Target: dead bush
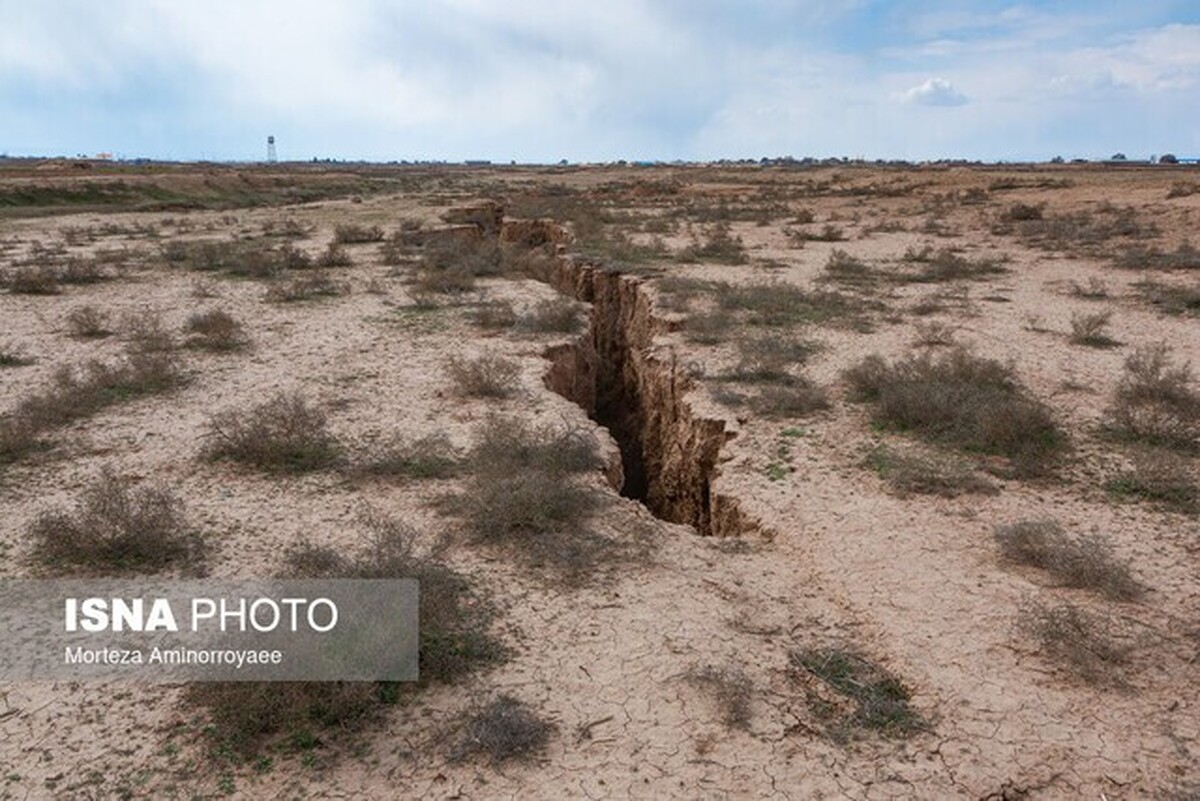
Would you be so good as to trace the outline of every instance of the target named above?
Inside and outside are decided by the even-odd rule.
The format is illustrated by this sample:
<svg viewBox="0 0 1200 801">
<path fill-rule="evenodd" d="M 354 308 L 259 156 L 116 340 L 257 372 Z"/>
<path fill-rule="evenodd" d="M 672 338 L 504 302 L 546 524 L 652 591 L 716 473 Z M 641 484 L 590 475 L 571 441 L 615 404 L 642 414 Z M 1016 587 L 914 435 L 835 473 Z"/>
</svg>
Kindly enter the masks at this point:
<svg viewBox="0 0 1200 801">
<path fill-rule="evenodd" d="M 831 280 L 849 284 L 862 284 L 872 282 L 876 277 L 875 272 L 868 264 L 840 249 L 834 249 L 830 254 L 824 268 L 825 275 Z"/>
<path fill-rule="evenodd" d="M 1101 594 L 1112 600 L 1123 601 L 1137 600 L 1144 592 L 1144 588 L 1133 576 L 1128 562 L 1116 559 L 1110 540 L 1100 535 L 1086 535 L 1075 538 L 1069 537 L 1055 520 L 1043 519 L 1022 521 L 996 527 L 992 533 L 1003 559 L 1013 563 L 1031 566 L 1045 571 L 1067 587 L 1085 589 Z"/>
<path fill-rule="evenodd" d="M 958 346 L 937 359 L 928 353 L 901 359 L 890 365 L 879 356 L 870 356 L 843 374 L 850 386 L 852 399 L 874 403 L 876 420 L 903 430 L 910 430 L 931 441 L 1008 457 L 1016 474 L 1028 476 L 1048 472 L 1067 442 L 1045 406 L 1028 395 L 1018 382 L 1012 367 L 973 354 Z"/>
<path fill-rule="evenodd" d="M 1090 314 L 1073 314 L 1070 322 L 1071 328 L 1070 342 L 1077 344 L 1093 347 L 1111 347 L 1120 344 L 1105 332 L 1112 318 L 1111 312 L 1098 312 Z"/>
<path fill-rule="evenodd" d="M 790 326 L 852 318 L 861 310 L 861 306 L 845 295 L 836 292 L 810 291 L 782 282 L 762 282 L 741 285 L 718 284 L 717 300 L 724 311 L 744 313 L 749 324 L 767 326 Z"/>
<path fill-rule="evenodd" d="M 235 408 L 214 415 L 209 422 L 206 456 L 214 460 L 227 459 L 265 471 L 298 473 L 328 468 L 338 463 L 342 455 L 341 446 L 328 429 L 325 414 L 299 394 L 285 392 L 249 409 Z"/>
<path fill-rule="evenodd" d="M 1133 646 L 1118 637 L 1114 625 L 1106 619 L 1088 612 L 1077 606 L 1067 603 L 1051 606 L 1035 601 L 1027 601 L 1020 610 L 1017 625 L 1018 632 L 1035 639 L 1040 652 L 1063 663 L 1085 682 L 1096 684 L 1122 684 L 1120 669 L 1128 661 Z"/>
<path fill-rule="evenodd" d="M 747 260 L 745 247 L 741 238 L 733 235 L 728 223 L 721 222 L 714 226 L 707 234 L 703 242 L 686 248 L 678 254 L 678 259 L 685 262 L 702 261 L 709 261 L 726 264 L 744 264 Z"/>
<path fill-rule="evenodd" d="M 1149 451 L 1135 455 L 1131 469 L 1116 474 L 1105 483 L 1106 490 L 1117 498 L 1148 502 L 1162 509 L 1188 515 L 1200 515 L 1200 490 L 1187 461 L 1169 452 Z"/>
<path fill-rule="evenodd" d="M 493 766 L 512 761 L 527 761 L 543 753 L 557 727 L 542 719 L 525 703 L 507 695 L 502 695 L 480 709 L 468 714 L 462 726 L 463 732 L 461 739 L 452 749 L 449 756 L 454 761 L 461 761 L 475 756 L 487 758 Z"/>
<path fill-rule="evenodd" d="M 926 730 L 929 726 L 910 705 L 911 694 L 900 680 L 882 667 L 852 649 L 841 646 L 819 648 L 799 648 L 792 651 L 790 657 L 792 667 L 821 681 L 836 697 L 830 700 L 818 692 L 809 692 L 810 704 L 817 716 L 825 722 L 829 736 L 838 741 L 850 740 L 864 731 L 873 732 L 886 737 L 902 738 Z"/>
<path fill-rule="evenodd" d="M 1148 443 L 1195 450 L 1200 439 L 1200 395 L 1192 386 L 1193 378 L 1190 365 L 1175 365 L 1172 361 L 1169 347 L 1163 343 L 1138 349 L 1126 359 L 1124 373 L 1119 381 L 1107 413 L 1109 428 L 1119 435 Z"/>
<path fill-rule="evenodd" d="M 541 300 L 518 318 L 516 326 L 520 331 L 541 333 L 577 333 L 583 325 L 577 304 L 564 297 L 557 298 Z"/>
<path fill-rule="evenodd" d="M 470 291 L 474 288 L 475 278 L 500 275 L 505 271 L 504 253 L 497 244 L 488 240 L 473 242 L 457 239 L 429 244 L 421 262 L 418 273 L 418 286 L 426 291 L 450 294 L 456 294 Z"/>
<path fill-rule="evenodd" d="M 228 352 L 242 349 L 249 343 L 242 324 L 225 311 L 217 309 L 201 312 L 190 315 L 184 326 L 184 331 L 189 335 L 186 343 L 188 347 L 218 352 Z"/>
<path fill-rule="evenodd" d="M 1012 222 L 1015 221 L 1035 221 L 1042 220 L 1044 207 L 1042 204 L 1033 205 L 1018 202 L 1013 204 L 1003 212 L 1002 219 Z"/>
<path fill-rule="evenodd" d="M 1071 294 L 1077 297 L 1087 299 L 1105 299 L 1109 297 L 1109 290 L 1107 284 L 1101 279 L 1095 277 L 1091 277 L 1086 285 L 1082 285 L 1074 281 L 1071 282 Z"/>
<path fill-rule="evenodd" d="M 753 683 L 741 668 L 734 665 L 715 666 L 709 665 L 702 667 L 693 667 L 683 676 L 686 682 L 706 694 L 715 702 L 721 722 L 726 728 L 746 731 L 751 727 L 752 711 Z"/>
<path fill-rule="evenodd" d="M 353 472 L 362 476 L 419 479 L 438 479 L 453 476 L 460 467 L 460 455 L 445 434 L 438 433 L 424 436 L 414 440 L 400 435 L 395 435 L 368 448 L 365 454 L 353 465 Z"/>
<path fill-rule="evenodd" d="M 914 344 L 923 347 L 949 346 L 955 344 L 954 335 L 956 330 L 953 326 L 938 321 L 922 322 L 918 321 L 914 327 L 915 335 Z"/>
<path fill-rule="evenodd" d="M 921 269 L 914 274 L 906 274 L 906 280 L 918 283 L 928 283 L 967 280 L 979 280 L 1008 272 L 999 258 L 987 257 L 971 260 L 948 248 L 944 248 L 931 254 L 922 253 L 920 257 L 908 259 L 921 264 Z"/>
<path fill-rule="evenodd" d="M 366 226 L 350 223 L 335 225 L 334 234 L 334 241 L 339 244 L 355 244 L 381 242 L 384 238 L 384 230 L 379 226 Z"/>
<path fill-rule="evenodd" d="M 465 397 L 484 398 L 506 398 L 515 395 L 520 388 L 520 365 L 516 361 L 497 354 L 483 354 L 475 357 L 452 356 L 447 365 L 447 373 L 457 393 Z"/>
<path fill-rule="evenodd" d="M 1158 248 L 1135 246 L 1126 249 L 1114 259 L 1115 265 L 1120 268 L 1134 270 L 1145 270 L 1150 269 L 1171 271 L 1200 269 L 1200 250 L 1185 242 L 1172 251 L 1164 251 Z"/>
<path fill-rule="evenodd" d="M 203 559 L 205 550 L 201 539 L 188 524 L 181 500 L 163 486 L 138 487 L 106 470 L 84 490 L 74 511 L 52 510 L 42 512 L 30 525 L 28 534 L 33 546 L 32 557 L 43 566 L 56 572 L 109 572 L 156 571 L 172 567 L 196 567 Z"/>
<path fill-rule="evenodd" d="M 113 332 L 108 328 L 109 322 L 108 314 L 93 306 L 88 305 L 74 308 L 66 317 L 67 327 L 72 337 L 83 339 L 102 338 L 108 336 Z"/>
<path fill-rule="evenodd" d="M 898 451 L 881 445 L 873 450 L 867 460 L 869 464 L 899 497 L 905 497 L 912 494 L 958 497 L 963 494 L 994 494 L 998 491 L 993 483 L 977 475 L 970 465 L 958 459 L 940 454 L 909 451 Z"/>
</svg>

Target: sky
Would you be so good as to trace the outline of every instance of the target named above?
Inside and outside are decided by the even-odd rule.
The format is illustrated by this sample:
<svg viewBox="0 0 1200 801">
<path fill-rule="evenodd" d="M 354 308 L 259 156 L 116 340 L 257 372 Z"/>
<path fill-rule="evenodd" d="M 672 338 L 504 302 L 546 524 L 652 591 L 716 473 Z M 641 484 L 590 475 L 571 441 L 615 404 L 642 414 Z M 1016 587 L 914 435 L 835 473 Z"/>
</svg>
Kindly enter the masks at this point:
<svg viewBox="0 0 1200 801">
<path fill-rule="evenodd" d="M 70 155 L 109 152 L 125 158 L 261 160 L 272 134 L 281 160 L 335 159 L 530 162 L 805 157 L 1015 160 L 1161 155 L 1200 156 L 1200 3 L 1195 0 L 1066 0 L 1005 3 L 974 0 L 180 0 L 0 0 L 0 155 Z"/>
</svg>

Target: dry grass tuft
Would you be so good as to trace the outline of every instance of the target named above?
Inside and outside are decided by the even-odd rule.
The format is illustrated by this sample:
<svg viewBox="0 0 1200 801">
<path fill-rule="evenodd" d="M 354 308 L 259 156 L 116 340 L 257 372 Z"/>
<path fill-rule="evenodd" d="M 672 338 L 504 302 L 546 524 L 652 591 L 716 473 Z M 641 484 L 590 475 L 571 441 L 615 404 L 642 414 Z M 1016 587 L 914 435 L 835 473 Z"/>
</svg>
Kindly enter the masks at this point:
<svg viewBox="0 0 1200 801">
<path fill-rule="evenodd" d="M 397 435 L 373 445 L 351 468 L 352 473 L 361 476 L 418 479 L 436 479 L 447 478 L 455 474 L 460 468 L 460 455 L 445 434 L 435 433 L 413 440 Z"/>
<path fill-rule="evenodd" d="M 214 309 L 206 312 L 200 312 L 190 315 L 184 326 L 184 331 L 189 335 L 185 345 L 191 348 L 197 348 L 217 352 L 230 352 L 245 348 L 249 342 L 241 323 L 223 310 Z"/>
<path fill-rule="evenodd" d="M 1085 589 L 1098 593 L 1112 600 L 1123 601 L 1136 600 L 1144 594 L 1145 587 L 1133 577 L 1129 562 L 1116 559 L 1110 539 L 1099 535 L 1086 535 L 1076 538 L 1070 538 L 1056 521 L 1044 519 L 1023 521 L 996 527 L 993 536 L 999 547 L 1002 558 L 1013 563 L 1032 566 L 1047 572 L 1067 587 Z"/>
<path fill-rule="evenodd" d="M 112 331 L 109 327 L 109 315 L 96 307 L 89 305 L 74 308 L 69 314 L 66 319 L 68 331 L 72 337 L 83 339 L 92 339 L 101 338 L 111 335 Z"/>
<path fill-rule="evenodd" d="M 1065 664 L 1077 677 L 1090 684 L 1122 684 L 1121 667 L 1128 662 L 1133 647 L 1118 637 L 1114 625 L 1106 619 L 1088 612 L 1077 606 L 1067 603 L 1050 606 L 1034 601 L 1027 601 L 1020 610 L 1017 625 L 1018 631 L 1034 639 L 1042 653 Z"/>
<path fill-rule="evenodd" d="M 752 709 L 753 683 L 740 667 L 734 665 L 710 666 L 694 667 L 684 675 L 685 681 L 710 696 L 715 703 L 722 723 L 729 729 L 749 730 L 752 718 Z"/>
<path fill-rule="evenodd" d="M 1187 461 L 1169 452 L 1149 451 L 1135 456 L 1132 468 L 1116 475 L 1105 482 L 1105 489 L 1116 498 L 1148 502 L 1162 509 L 1188 515 L 1200 515 L 1200 488 Z"/>
<path fill-rule="evenodd" d="M 881 445 L 873 450 L 866 461 L 899 497 L 905 497 L 914 494 L 947 497 L 957 497 L 964 494 L 995 494 L 999 491 L 993 483 L 977 475 L 970 465 L 958 459 L 941 454 L 893 450 Z"/>
<path fill-rule="evenodd" d="M 810 692 L 810 703 L 817 715 L 826 722 L 828 735 L 838 741 L 848 741 L 863 732 L 874 732 L 886 737 L 902 738 L 927 730 L 928 725 L 910 705 L 910 692 L 898 678 L 854 650 L 838 646 L 823 648 L 805 648 L 792 650 L 790 657 L 792 666 L 819 680 L 837 696 L 833 699 L 822 698 L 822 693 Z"/>
<path fill-rule="evenodd" d="M 1106 330 L 1111 320 L 1112 314 L 1106 311 L 1088 314 L 1073 314 L 1071 320 L 1071 330 L 1070 341 L 1074 344 L 1103 348 L 1116 346 L 1120 343 L 1107 334 Z"/>
</svg>

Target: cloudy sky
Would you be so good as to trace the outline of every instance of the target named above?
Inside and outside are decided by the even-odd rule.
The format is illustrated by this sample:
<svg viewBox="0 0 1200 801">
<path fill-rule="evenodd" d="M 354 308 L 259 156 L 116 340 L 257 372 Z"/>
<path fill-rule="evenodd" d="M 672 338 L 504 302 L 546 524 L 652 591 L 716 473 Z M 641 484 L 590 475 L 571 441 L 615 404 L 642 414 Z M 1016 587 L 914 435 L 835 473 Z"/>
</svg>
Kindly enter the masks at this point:
<svg viewBox="0 0 1200 801">
<path fill-rule="evenodd" d="M 19 155 L 113 152 L 125 157 L 262 159 L 267 133 L 276 135 L 280 158 L 560 160 L 705 159 L 793 155 L 920 159 L 946 157 L 1001 159 L 1160 154 L 1200 155 L 1200 2 L 1189 0 L 1069 0 L 1008 3 L 973 0 L 213 0 L 0 0 L 0 153 Z"/>
</svg>

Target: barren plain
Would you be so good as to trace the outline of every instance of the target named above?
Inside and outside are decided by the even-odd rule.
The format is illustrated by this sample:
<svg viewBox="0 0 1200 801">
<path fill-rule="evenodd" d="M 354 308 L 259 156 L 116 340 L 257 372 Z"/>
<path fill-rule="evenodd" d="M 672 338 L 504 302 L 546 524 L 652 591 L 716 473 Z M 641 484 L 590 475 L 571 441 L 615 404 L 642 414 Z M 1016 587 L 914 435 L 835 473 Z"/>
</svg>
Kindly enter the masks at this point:
<svg viewBox="0 0 1200 801">
<path fill-rule="evenodd" d="M 869 165 L 653 167 L 114 166 L 14 162 L 0 173 L 0 575 L 419 575 L 424 583 L 422 682 L 399 686 L 179 686 L 43 683 L 0 686 L 0 798 L 1193 798 L 1200 789 L 1200 388 L 1187 365 L 1200 361 L 1200 253 L 1187 241 L 1200 223 L 1200 174 L 1187 167 Z"/>
</svg>

